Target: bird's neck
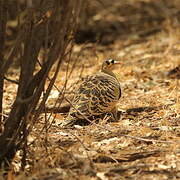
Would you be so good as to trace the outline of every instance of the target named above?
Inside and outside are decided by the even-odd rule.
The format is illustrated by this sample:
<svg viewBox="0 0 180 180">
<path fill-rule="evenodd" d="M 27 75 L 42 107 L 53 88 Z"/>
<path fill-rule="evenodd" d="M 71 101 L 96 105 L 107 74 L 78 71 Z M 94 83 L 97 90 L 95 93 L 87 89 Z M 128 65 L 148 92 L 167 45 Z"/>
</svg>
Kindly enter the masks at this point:
<svg viewBox="0 0 180 180">
<path fill-rule="evenodd" d="M 100 70 L 104 73 L 105 73 L 116 78 L 116 76 L 112 71 L 104 69 Z"/>
</svg>

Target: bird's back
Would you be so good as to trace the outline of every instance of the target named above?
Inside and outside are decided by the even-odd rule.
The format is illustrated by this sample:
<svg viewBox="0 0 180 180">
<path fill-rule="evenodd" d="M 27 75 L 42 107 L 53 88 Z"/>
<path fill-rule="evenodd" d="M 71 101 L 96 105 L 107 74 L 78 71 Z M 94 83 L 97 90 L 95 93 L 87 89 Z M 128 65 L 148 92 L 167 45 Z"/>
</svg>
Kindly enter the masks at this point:
<svg viewBox="0 0 180 180">
<path fill-rule="evenodd" d="M 118 101 L 121 96 L 121 92 L 120 85 L 116 77 L 103 72 L 102 72 L 97 73 L 97 74 L 89 76 L 86 77 L 77 90 L 75 94 L 69 114 L 65 121 L 64 120 L 63 126 L 65 125 L 74 124 L 75 121 L 78 120 L 89 118 L 93 116 L 97 116 L 106 113 L 111 112 L 112 110 L 116 105 Z"/>
</svg>

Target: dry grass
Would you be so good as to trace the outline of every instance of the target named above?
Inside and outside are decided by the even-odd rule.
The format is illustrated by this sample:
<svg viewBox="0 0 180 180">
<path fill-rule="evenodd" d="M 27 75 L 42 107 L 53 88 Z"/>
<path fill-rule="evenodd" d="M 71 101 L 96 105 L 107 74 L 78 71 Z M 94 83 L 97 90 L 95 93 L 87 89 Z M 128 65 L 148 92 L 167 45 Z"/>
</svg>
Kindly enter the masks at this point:
<svg viewBox="0 0 180 180">
<path fill-rule="evenodd" d="M 28 139 L 28 159 L 26 168 L 24 174 L 20 171 L 20 175 L 15 179 L 24 179 L 26 174 L 29 178 L 36 177 L 40 179 L 50 178 L 48 179 L 100 179 L 104 180 L 111 179 L 140 179 L 144 180 L 149 179 L 157 180 L 176 179 L 180 179 L 180 84 L 179 79 L 167 77 L 167 72 L 180 64 L 180 47 L 178 38 L 179 36 L 178 27 L 175 28 L 164 22 L 161 32 L 151 35 L 146 38 L 142 37 L 138 37 L 135 41 L 132 35 L 125 39 L 122 38 L 116 39 L 114 43 L 106 46 L 96 45 L 90 43 L 86 45 L 75 45 L 71 59 L 78 59 L 77 63 L 68 81 L 67 87 L 76 82 L 79 78 L 95 72 L 98 70 L 103 59 L 115 56 L 125 62 L 124 65 L 115 71 L 121 83 L 123 94 L 118 106 L 123 112 L 120 121 L 113 123 L 107 123 L 105 119 L 98 123 L 83 127 L 78 126 L 74 129 L 60 129 L 58 125 L 64 118 L 66 114 L 43 114 Z M 66 75 L 67 63 L 64 63 L 62 73 L 64 75 L 57 79 L 56 85 L 59 89 L 63 89 Z M 18 152 L 14 161 L 14 171 L 19 172 L 21 155 L 21 152 Z M 48 105 L 52 103 L 58 98 L 58 92 L 55 87 L 49 98 Z M 5 95 L 5 104 L 10 102 L 13 91 L 9 86 L 11 92 L 8 91 Z M 13 176 L 11 171 L 8 176 Z"/>
<path fill-rule="evenodd" d="M 52 115 L 50 121 L 53 121 L 51 127 L 46 131 L 41 132 L 41 128 L 44 127 L 44 115 L 28 140 L 33 143 L 29 147 L 29 164 L 30 174 L 33 174 L 41 179 L 44 176 L 52 176 L 52 180 L 58 178 L 67 179 L 99 179 L 130 179 L 130 177 L 134 179 L 140 178 L 143 179 L 176 179 L 180 178 L 180 127 L 180 92 L 179 79 L 171 79 L 166 76 L 167 72 L 178 64 L 179 55 L 173 52 L 178 49 L 178 45 L 172 48 L 166 54 L 166 49 L 168 48 L 168 44 L 161 43 L 161 39 L 166 37 L 164 32 L 144 43 L 134 44 L 125 48 L 120 51 L 115 47 L 115 53 L 122 54 L 124 51 L 124 66 L 115 70 L 122 85 L 123 95 L 119 103 L 119 108 L 125 110 L 119 122 L 113 123 L 101 122 L 97 125 L 93 124 L 86 127 L 78 127 L 72 130 L 66 130 L 58 128 L 58 123 L 63 120 L 64 115 L 56 114 Z M 91 66 L 96 60 L 89 61 L 89 59 L 97 59 L 90 56 L 88 60 L 80 60 L 79 64 L 84 61 L 87 65 L 83 73 L 84 76 L 97 70 L 99 66 Z M 72 75 L 69 84 L 73 83 L 80 71 L 77 67 Z M 108 56 L 99 54 L 98 62 Z M 56 85 L 60 88 L 63 80 L 60 78 Z M 55 89 L 51 95 L 58 95 Z M 107 54 L 111 53 L 107 51 Z M 124 137 L 123 135 L 129 135 Z"/>
</svg>

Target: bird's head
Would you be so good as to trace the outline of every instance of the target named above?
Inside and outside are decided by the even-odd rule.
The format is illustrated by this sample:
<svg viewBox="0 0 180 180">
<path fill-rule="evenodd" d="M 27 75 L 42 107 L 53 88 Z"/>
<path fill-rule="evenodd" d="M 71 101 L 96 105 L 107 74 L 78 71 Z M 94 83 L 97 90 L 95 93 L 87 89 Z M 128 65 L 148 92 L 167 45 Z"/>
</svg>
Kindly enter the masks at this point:
<svg viewBox="0 0 180 180">
<path fill-rule="evenodd" d="M 102 65 L 102 70 L 103 72 L 112 71 L 114 68 L 115 67 L 117 66 L 115 65 L 122 64 L 122 62 L 112 59 L 108 59 L 104 61 Z"/>
</svg>

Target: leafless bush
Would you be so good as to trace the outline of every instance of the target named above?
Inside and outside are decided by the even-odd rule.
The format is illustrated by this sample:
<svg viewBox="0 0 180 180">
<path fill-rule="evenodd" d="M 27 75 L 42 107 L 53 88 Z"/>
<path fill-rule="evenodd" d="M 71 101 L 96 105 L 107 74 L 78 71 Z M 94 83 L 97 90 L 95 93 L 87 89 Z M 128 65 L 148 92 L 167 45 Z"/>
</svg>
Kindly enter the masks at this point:
<svg viewBox="0 0 180 180">
<path fill-rule="evenodd" d="M 20 64 L 20 72 L 18 84 L 18 88 L 16 96 L 10 112 L 4 121 L 4 129 L 0 135 L 0 162 L 1 166 L 9 164 L 13 158 L 18 149 L 23 149 L 26 145 L 26 138 L 39 115 L 45 103 L 53 85 L 63 60 L 68 53 L 67 50 L 68 45 L 72 42 L 73 36 L 77 23 L 77 18 L 79 14 L 81 5 L 81 0 L 58 0 L 60 1 L 53 0 L 33 1 L 29 0 L 23 1 L 12 1 L 2 0 L 0 3 L 0 60 L 0 97 L 1 125 L 3 118 L 3 111 L 2 107 L 3 97 L 3 86 L 5 74 L 11 66 L 15 59 L 19 58 Z M 5 46 L 6 28 L 10 15 L 10 11 L 15 3 L 17 10 L 16 17 L 18 25 L 17 28 L 18 29 L 16 39 L 9 51 L 5 53 Z M 41 102 L 39 102 L 49 73 L 52 67 L 56 62 L 56 69 L 45 92 Z M 37 65 L 39 53 L 42 48 L 47 52 L 42 62 L 40 70 L 35 69 Z M 36 113 L 33 112 L 37 109 Z"/>
</svg>

